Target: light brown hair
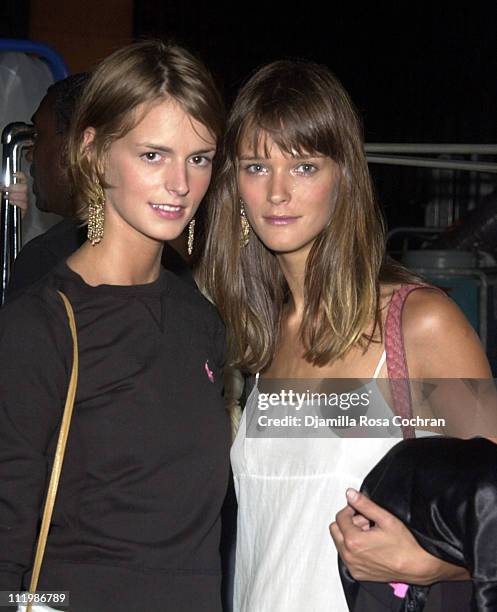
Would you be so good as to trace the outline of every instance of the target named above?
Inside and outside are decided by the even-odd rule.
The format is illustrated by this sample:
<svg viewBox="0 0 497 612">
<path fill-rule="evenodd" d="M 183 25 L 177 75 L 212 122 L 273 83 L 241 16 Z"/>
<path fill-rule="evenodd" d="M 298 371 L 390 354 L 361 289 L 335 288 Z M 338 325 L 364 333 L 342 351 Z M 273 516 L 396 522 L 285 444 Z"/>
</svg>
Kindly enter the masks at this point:
<svg viewBox="0 0 497 612">
<path fill-rule="evenodd" d="M 222 147 L 221 169 L 211 192 L 206 250 L 199 277 L 206 291 L 219 308 L 230 332 L 230 359 L 233 364 L 253 372 L 264 369 L 273 359 L 282 317 L 283 306 L 288 296 L 288 286 L 275 257 L 252 232 L 247 247 L 240 246 L 240 201 L 237 183 L 238 165 L 241 143 L 250 144 L 255 156 L 267 155 L 267 136 L 284 152 L 290 155 L 324 155 L 333 159 L 339 167 L 340 179 L 331 222 L 315 240 L 307 261 L 304 291 L 305 307 L 300 333 L 306 360 L 319 367 L 342 356 L 356 343 L 365 347 L 372 337 L 365 337 L 365 330 L 373 324 L 373 336 L 381 322 L 379 311 L 379 280 L 400 281 L 414 279 L 399 266 L 385 261 L 385 233 L 383 219 L 375 199 L 365 156 L 361 125 L 350 98 L 342 86 L 326 67 L 302 61 L 278 61 L 265 66 L 256 72 L 242 88 L 232 107 Z"/>
<path fill-rule="evenodd" d="M 102 61 L 91 76 L 76 110 L 69 137 L 69 150 L 70 172 L 78 204 L 78 217 L 83 221 L 87 220 L 89 202 L 98 197 L 97 182 L 106 187 L 104 176 L 106 153 L 112 142 L 122 137 L 134 127 L 141 118 L 136 111 L 141 104 L 152 104 L 171 97 L 185 112 L 205 126 L 216 140 L 221 137 L 224 123 L 224 110 L 221 98 L 210 74 L 202 63 L 182 47 L 157 40 L 145 40 L 121 48 Z M 89 126 L 95 130 L 95 136 L 90 147 L 84 147 L 84 133 Z"/>
</svg>

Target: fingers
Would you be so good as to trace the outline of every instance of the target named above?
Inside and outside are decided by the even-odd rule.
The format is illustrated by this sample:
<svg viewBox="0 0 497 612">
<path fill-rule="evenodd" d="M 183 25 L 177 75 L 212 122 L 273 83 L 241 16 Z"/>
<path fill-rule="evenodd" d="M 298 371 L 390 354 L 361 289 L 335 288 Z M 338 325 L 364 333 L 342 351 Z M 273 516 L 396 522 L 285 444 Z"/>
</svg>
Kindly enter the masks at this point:
<svg viewBox="0 0 497 612">
<path fill-rule="evenodd" d="M 354 526 L 356 533 L 354 536 L 350 532 L 345 535 L 341 530 L 337 522 L 335 522 L 330 525 L 330 533 L 336 547 L 338 554 L 347 567 L 352 577 L 358 580 L 361 579 L 360 569 L 355 565 L 354 561 L 356 560 L 354 555 L 357 551 L 359 544 L 358 545 L 357 535 L 362 533 L 362 529 Z M 359 517 L 353 517 L 354 519 Z"/>
<path fill-rule="evenodd" d="M 355 523 L 357 521 L 361 522 L 361 518 L 367 521 L 366 517 L 359 517 L 353 507 L 348 505 L 341 510 L 337 513 L 335 519 L 338 527 L 345 540 L 351 537 L 352 534 L 358 531 L 361 527 Z"/>
<path fill-rule="evenodd" d="M 13 177 L 15 177 L 16 184 L 27 184 L 28 180 L 27 176 L 24 172 L 20 171 L 13 173 Z"/>
<path fill-rule="evenodd" d="M 353 516 L 352 521 L 355 526 L 359 528 L 363 531 L 367 531 L 370 529 L 371 525 L 370 521 L 368 519 L 361 515 L 357 515 Z"/>
<path fill-rule="evenodd" d="M 346 493 L 348 504 L 359 514 L 373 522 L 380 528 L 390 525 L 392 520 L 396 520 L 393 515 L 372 501 L 365 495 L 353 489 L 348 489 Z"/>
<path fill-rule="evenodd" d="M 336 522 L 332 522 L 329 527 L 330 534 L 339 553 L 343 549 L 344 543 L 344 538 L 341 532 L 339 527 Z"/>
<path fill-rule="evenodd" d="M 425 558 L 427 553 L 421 548 L 404 524 L 394 516 L 355 490 L 349 489 L 347 493 L 348 505 L 337 513 L 335 522 L 330 525 L 330 532 L 338 552 L 353 578 L 359 580 L 410 582 L 426 584 L 424 576 L 428 575 Z M 423 582 L 420 581 L 418 575 L 422 577 Z"/>
<path fill-rule="evenodd" d="M 23 172 L 21 171 L 17 171 L 19 172 L 12 173 L 11 177 L 12 177 L 11 183 L 8 187 L 4 184 L 0 185 L 1 189 L 8 189 L 16 186 L 17 185 L 27 185 L 28 183 L 28 179 L 27 175 Z"/>
<path fill-rule="evenodd" d="M 27 195 L 21 192 L 17 192 L 9 187 L 8 189 L 2 188 L 2 190 L 8 199 L 9 203 L 21 209 L 21 211 L 26 212 L 29 206 L 29 201 L 28 203 Z"/>
<path fill-rule="evenodd" d="M 29 206 L 29 202 L 27 178 L 25 174 L 21 172 L 19 172 L 14 175 L 18 182 L 8 185 L 10 186 L 0 185 L 0 191 L 8 197 L 9 203 L 18 207 L 24 212 L 26 212 Z"/>
</svg>

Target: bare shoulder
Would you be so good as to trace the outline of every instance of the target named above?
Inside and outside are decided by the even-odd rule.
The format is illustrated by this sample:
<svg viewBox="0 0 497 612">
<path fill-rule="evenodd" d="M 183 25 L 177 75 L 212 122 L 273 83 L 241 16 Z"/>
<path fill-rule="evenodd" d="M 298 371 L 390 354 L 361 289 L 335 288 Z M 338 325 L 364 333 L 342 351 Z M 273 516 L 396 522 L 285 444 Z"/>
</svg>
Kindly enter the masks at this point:
<svg viewBox="0 0 497 612">
<path fill-rule="evenodd" d="M 450 297 L 443 292 L 433 288 L 419 288 L 409 295 L 404 306 L 403 317 L 403 326 L 405 337 L 424 341 L 428 340 L 430 335 L 453 331 L 457 328 L 466 333 L 471 333 L 472 328 L 461 310 Z"/>
<path fill-rule="evenodd" d="M 407 298 L 404 309 L 402 322 L 406 352 L 411 377 L 416 378 L 458 377 L 465 378 L 486 378 L 491 376 L 489 364 L 478 336 L 462 312 L 452 299 L 440 291 L 428 288 L 423 288 L 412 292 Z"/>
</svg>

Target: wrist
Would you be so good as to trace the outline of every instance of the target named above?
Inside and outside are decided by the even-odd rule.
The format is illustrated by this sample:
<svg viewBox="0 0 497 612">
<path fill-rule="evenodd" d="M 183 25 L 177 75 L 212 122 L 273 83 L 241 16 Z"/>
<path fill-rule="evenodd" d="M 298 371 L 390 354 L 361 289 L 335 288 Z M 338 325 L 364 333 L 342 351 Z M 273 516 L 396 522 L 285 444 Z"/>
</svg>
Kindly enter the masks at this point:
<svg viewBox="0 0 497 612">
<path fill-rule="evenodd" d="M 415 572 L 410 583 L 422 586 L 428 586 L 434 583 L 443 581 L 471 580 L 467 570 L 463 567 L 446 562 L 432 555 L 422 548 L 418 560 L 412 568 Z"/>
<path fill-rule="evenodd" d="M 403 557 L 402 561 L 398 569 L 398 575 L 395 581 L 424 586 L 430 585 L 441 580 L 442 561 L 429 553 L 418 545 L 411 555 Z"/>
<path fill-rule="evenodd" d="M 438 558 L 432 555 L 423 549 L 419 556 L 418 570 L 415 577 L 416 581 L 413 583 L 423 586 L 427 586 L 439 581 L 442 579 L 442 566 L 443 562 Z"/>
</svg>

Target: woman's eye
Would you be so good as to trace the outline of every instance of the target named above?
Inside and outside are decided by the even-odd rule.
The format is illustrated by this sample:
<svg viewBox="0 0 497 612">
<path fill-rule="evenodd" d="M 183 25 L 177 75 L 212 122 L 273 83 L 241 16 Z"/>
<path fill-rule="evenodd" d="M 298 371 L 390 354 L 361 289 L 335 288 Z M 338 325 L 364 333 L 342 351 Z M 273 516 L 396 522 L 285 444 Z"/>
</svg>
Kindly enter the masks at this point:
<svg viewBox="0 0 497 612">
<path fill-rule="evenodd" d="M 161 155 L 159 153 L 155 152 L 147 152 L 143 154 L 142 153 L 141 158 L 148 162 L 152 163 L 157 162 L 161 159 Z"/>
<path fill-rule="evenodd" d="M 308 163 L 300 163 L 295 169 L 296 174 L 309 175 L 315 173 L 318 169 L 314 164 Z"/>
<path fill-rule="evenodd" d="M 211 158 L 202 155 L 193 156 L 190 160 L 191 163 L 196 166 L 203 167 L 210 165 L 212 162 Z"/>
<path fill-rule="evenodd" d="M 245 167 L 245 171 L 249 173 L 250 174 L 262 174 L 267 173 L 267 171 L 266 167 L 261 164 L 255 163 L 249 165 Z"/>
</svg>

